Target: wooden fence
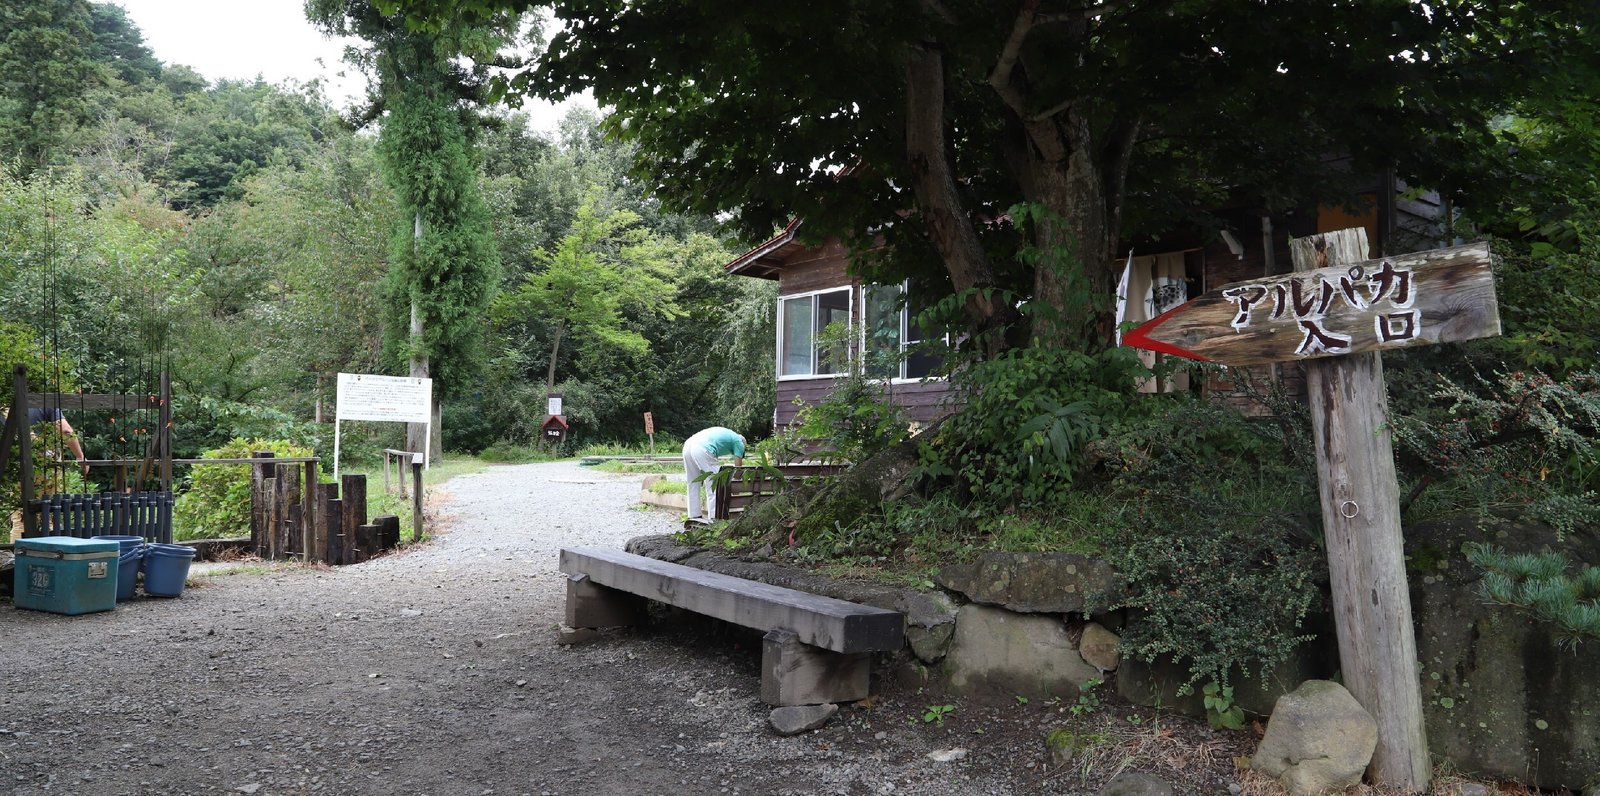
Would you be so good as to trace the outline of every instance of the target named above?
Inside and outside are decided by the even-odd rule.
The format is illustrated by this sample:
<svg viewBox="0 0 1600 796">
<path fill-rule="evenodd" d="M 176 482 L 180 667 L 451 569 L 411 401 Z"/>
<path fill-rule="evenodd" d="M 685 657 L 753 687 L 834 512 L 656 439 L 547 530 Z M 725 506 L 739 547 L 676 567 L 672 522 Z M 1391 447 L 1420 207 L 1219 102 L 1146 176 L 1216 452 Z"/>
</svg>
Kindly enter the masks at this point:
<svg viewBox="0 0 1600 796">
<path fill-rule="evenodd" d="M 847 468 L 845 464 L 795 463 L 770 466 L 745 466 L 728 468 L 734 471 L 733 478 L 717 488 L 716 515 L 713 519 L 728 520 L 741 513 L 754 504 L 781 493 L 787 489 L 811 479 L 831 477 Z"/>
<path fill-rule="evenodd" d="M 336 565 L 359 563 L 399 545 L 399 518 L 384 514 L 368 521 L 366 475 L 344 474 L 337 485 L 317 482 L 318 457 L 276 457 L 268 450 L 252 453 L 251 502 L 251 544 L 257 555 L 268 560 L 296 559 L 309 563 Z M 414 501 L 417 540 L 422 540 L 421 492 L 417 490 Z"/>
</svg>

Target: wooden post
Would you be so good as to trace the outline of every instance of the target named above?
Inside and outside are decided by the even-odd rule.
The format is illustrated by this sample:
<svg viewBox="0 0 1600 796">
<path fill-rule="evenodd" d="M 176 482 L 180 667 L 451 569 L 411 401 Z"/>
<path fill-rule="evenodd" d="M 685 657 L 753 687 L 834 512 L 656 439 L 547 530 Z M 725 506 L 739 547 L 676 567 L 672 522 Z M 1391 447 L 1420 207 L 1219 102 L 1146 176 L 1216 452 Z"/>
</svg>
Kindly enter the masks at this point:
<svg viewBox="0 0 1600 796">
<path fill-rule="evenodd" d="M 1374 716 L 1378 728 L 1377 747 L 1367 773 L 1373 784 L 1417 793 L 1428 789 L 1431 773 L 1421 707 L 1416 644 L 1404 560 L 1398 493 L 1381 355 L 1375 351 L 1305 362 L 1317 460 L 1322 515 L 1343 679 L 1355 699 Z M 1296 272 L 1366 260 L 1368 246 L 1364 229 L 1356 228 L 1294 240 L 1291 249 Z"/>
<path fill-rule="evenodd" d="M 366 476 L 359 474 L 346 474 L 341 477 L 341 517 L 340 524 L 342 537 L 341 562 L 345 564 L 356 563 L 356 534 L 358 528 L 366 523 Z"/>
<path fill-rule="evenodd" d="M 366 475 L 345 475 L 339 491 L 341 514 L 339 518 L 339 532 L 345 536 L 341 541 L 344 546 L 339 554 L 339 562 L 349 564 L 355 564 L 355 529 L 366 525 Z"/>
<path fill-rule="evenodd" d="M 423 501 L 423 463 L 420 457 L 414 457 L 411 465 L 413 489 L 412 499 L 413 503 L 413 543 L 419 543 L 425 540 L 424 530 Z"/>
<path fill-rule="evenodd" d="M 299 504 L 299 474 L 294 464 L 281 464 L 276 467 L 277 494 L 274 501 L 278 504 L 277 513 L 278 524 L 275 530 L 276 540 L 275 557 L 279 559 L 287 559 L 294 550 L 291 535 L 293 524 L 291 509 Z"/>
<path fill-rule="evenodd" d="M 373 519 L 372 525 L 377 529 L 374 544 L 374 550 L 383 551 L 397 548 L 399 544 L 400 530 L 399 517 L 392 515 L 381 515 Z"/>
<path fill-rule="evenodd" d="M 302 505 L 302 526 L 300 530 L 304 562 L 309 564 L 321 561 L 326 539 L 318 534 L 318 525 L 316 521 L 319 505 L 319 490 L 318 461 L 305 462 L 303 489 L 301 497 Z"/>
<path fill-rule="evenodd" d="M 339 537 L 341 524 L 341 505 L 338 495 L 338 484 L 319 484 L 317 488 L 319 508 L 317 522 L 318 548 L 320 559 L 324 564 L 335 565 L 341 563 L 341 541 Z"/>
<path fill-rule="evenodd" d="M 261 546 L 258 550 L 258 555 L 268 560 L 278 559 L 277 532 L 279 507 L 277 492 L 277 480 L 275 475 L 262 480 L 263 509 Z"/>
<path fill-rule="evenodd" d="M 270 464 L 253 464 L 251 468 L 251 545 L 256 555 L 265 558 L 270 558 L 270 550 L 268 542 L 268 506 L 273 491 L 265 485 L 269 478 Z M 256 459 L 271 459 L 276 457 L 271 451 L 253 451 L 250 457 Z M 126 465 L 119 467 L 119 473 L 125 473 Z"/>
<path fill-rule="evenodd" d="M 391 488 L 390 465 L 391 455 L 386 448 L 383 453 L 384 490 L 384 494 L 388 494 Z"/>
</svg>

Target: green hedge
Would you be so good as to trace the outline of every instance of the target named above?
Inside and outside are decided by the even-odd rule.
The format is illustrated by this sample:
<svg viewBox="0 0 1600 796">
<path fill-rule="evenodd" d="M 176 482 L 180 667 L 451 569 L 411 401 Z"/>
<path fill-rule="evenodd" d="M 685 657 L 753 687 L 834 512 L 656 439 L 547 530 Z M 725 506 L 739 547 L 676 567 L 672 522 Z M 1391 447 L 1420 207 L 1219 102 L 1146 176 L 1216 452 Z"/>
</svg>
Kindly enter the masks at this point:
<svg viewBox="0 0 1600 796">
<path fill-rule="evenodd" d="M 250 493 L 251 466 L 236 464 L 195 465 L 191 473 L 189 490 L 177 499 L 174 510 L 175 538 L 179 540 L 248 536 L 250 531 Z M 311 449 L 282 440 L 234 439 L 219 448 L 205 452 L 203 458 L 221 459 L 250 457 L 253 451 L 269 450 L 279 457 L 307 457 L 315 454 Z"/>
</svg>

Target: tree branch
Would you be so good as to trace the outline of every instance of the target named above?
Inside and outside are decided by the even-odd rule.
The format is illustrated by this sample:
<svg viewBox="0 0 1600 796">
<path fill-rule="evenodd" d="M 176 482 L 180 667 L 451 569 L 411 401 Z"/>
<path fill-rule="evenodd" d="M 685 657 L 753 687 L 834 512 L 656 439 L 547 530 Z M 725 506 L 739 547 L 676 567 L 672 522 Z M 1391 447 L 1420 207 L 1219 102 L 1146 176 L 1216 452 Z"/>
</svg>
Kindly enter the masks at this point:
<svg viewBox="0 0 1600 796">
<path fill-rule="evenodd" d="M 987 80 L 1011 110 L 1022 118 L 1027 118 L 1024 97 L 1017 87 L 1013 75 L 1019 61 L 1022 44 L 1034 26 L 1040 0 L 1024 0 L 1015 20 L 1011 31 Z"/>
</svg>

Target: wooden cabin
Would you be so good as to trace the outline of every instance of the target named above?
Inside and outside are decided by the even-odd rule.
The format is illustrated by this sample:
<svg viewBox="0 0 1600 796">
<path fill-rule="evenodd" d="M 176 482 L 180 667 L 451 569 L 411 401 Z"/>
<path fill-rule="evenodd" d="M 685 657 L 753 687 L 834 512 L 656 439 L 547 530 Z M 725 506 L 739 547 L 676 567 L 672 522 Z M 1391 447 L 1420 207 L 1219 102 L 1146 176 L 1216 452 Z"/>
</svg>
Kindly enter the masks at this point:
<svg viewBox="0 0 1600 796">
<path fill-rule="evenodd" d="M 898 300 L 903 286 L 864 285 L 847 272 L 848 251 L 832 237 L 817 245 L 803 244 L 797 235 L 803 221 L 798 218 L 777 235 L 724 265 L 728 273 L 778 281 L 776 402 L 774 427 L 792 425 L 802 404 L 815 403 L 825 398 L 850 367 L 848 358 L 865 349 L 897 347 L 910 351 L 898 366 L 880 374 L 886 399 L 905 408 L 908 419 L 926 423 L 954 409 L 946 380 L 935 377 L 939 358 L 922 350 L 920 331 L 909 321 L 921 309 L 917 295 Z M 1195 296 L 1228 283 L 1291 271 L 1288 239 L 1355 226 L 1366 227 L 1373 257 L 1450 246 L 1445 209 L 1436 194 L 1411 191 L 1391 174 L 1373 178 L 1372 189 L 1358 193 L 1353 209 L 1324 205 L 1273 216 L 1243 208 L 1218 212 L 1226 225 L 1219 232 L 1189 232 L 1123 243 L 1133 252 L 1127 320 L 1148 319 Z M 1193 389 L 1228 401 L 1249 412 L 1263 412 L 1235 382 L 1214 377 L 1203 384 L 1190 384 L 1186 378 L 1144 386 L 1145 391 Z M 818 345 L 824 329 L 837 321 L 853 330 L 848 354 Z M 1251 370 L 1251 377 L 1284 380 L 1297 392 L 1298 367 L 1274 367 Z"/>
</svg>

